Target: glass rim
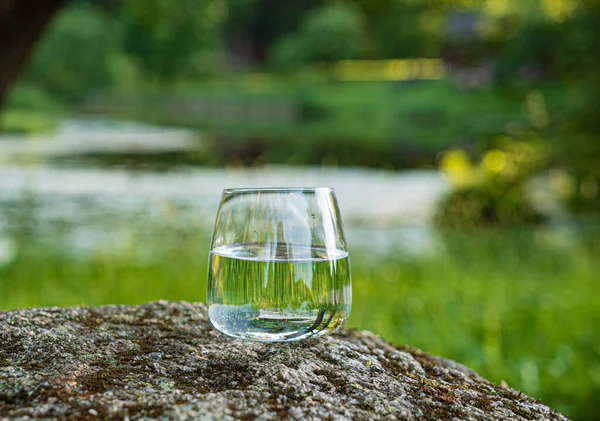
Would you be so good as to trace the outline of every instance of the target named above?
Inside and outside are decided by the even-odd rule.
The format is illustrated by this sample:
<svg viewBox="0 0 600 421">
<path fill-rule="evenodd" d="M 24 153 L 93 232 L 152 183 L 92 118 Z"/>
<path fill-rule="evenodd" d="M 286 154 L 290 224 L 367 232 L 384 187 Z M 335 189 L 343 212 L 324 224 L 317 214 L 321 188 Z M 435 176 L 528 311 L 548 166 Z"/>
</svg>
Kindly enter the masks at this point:
<svg viewBox="0 0 600 421">
<path fill-rule="evenodd" d="M 309 193 L 313 193 L 321 191 L 334 192 L 334 189 L 331 187 L 259 187 L 255 188 L 227 188 L 223 189 L 223 194 L 237 194 L 260 193 L 287 193 L 292 192 Z"/>
</svg>

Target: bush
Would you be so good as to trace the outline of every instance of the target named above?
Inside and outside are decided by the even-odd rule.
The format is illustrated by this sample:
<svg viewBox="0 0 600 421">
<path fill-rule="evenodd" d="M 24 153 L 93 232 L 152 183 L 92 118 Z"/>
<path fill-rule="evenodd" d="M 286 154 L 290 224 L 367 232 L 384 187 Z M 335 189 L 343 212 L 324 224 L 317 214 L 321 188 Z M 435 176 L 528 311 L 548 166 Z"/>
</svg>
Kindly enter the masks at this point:
<svg viewBox="0 0 600 421">
<path fill-rule="evenodd" d="M 435 224 L 440 227 L 466 228 L 477 227 L 507 226 L 537 224 L 544 220 L 543 215 L 536 209 L 527 196 L 527 185 L 539 166 L 539 157 L 532 146 L 526 143 L 503 139 L 501 148 L 488 151 L 477 165 L 473 166 L 465 152 L 458 150 L 447 151 L 443 154 L 440 167 L 455 188 L 441 202 L 434 218 Z"/>
<path fill-rule="evenodd" d="M 335 3 L 322 6 L 306 14 L 298 31 L 289 34 L 278 40 L 271 49 L 270 54 L 271 60 L 276 67 L 291 69 L 301 64 L 305 64 L 312 61 L 330 61 L 357 58 L 360 54 L 365 42 L 363 31 L 363 17 L 359 10 L 350 5 L 342 3 Z"/>
<path fill-rule="evenodd" d="M 56 107 L 56 102 L 45 92 L 40 89 L 30 85 L 20 84 L 13 88 L 7 100 L 7 105 L 9 108 L 30 109 L 51 109 Z"/>
<path fill-rule="evenodd" d="M 494 190 L 483 186 L 476 186 L 455 191 L 446 197 L 436 217 L 436 222 L 438 226 L 460 228 L 479 227 L 525 225 L 537 224 L 544 219 L 527 200 L 520 189 L 514 189 L 502 195 L 495 194 Z"/>
<path fill-rule="evenodd" d="M 10 109 L 0 114 L 0 132 L 17 133 L 27 134 L 28 133 L 49 132 L 55 129 L 57 122 L 55 117 L 43 111 L 32 110 L 28 109 Z"/>
<path fill-rule="evenodd" d="M 128 54 L 136 57 L 141 71 L 146 79 L 152 79 L 160 83 L 171 82 L 204 74 L 213 74 L 221 71 L 222 51 L 218 36 L 220 25 L 227 16 L 228 10 L 227 2 L 220 0 L 203 2 L 194 0 L 182 0 L 174 2 L 157 0 L 131 0 L 123 2 L 119 17 L 124 20 L 123 37 L 123 45 Z"/>
<path fill-rule="evenodd" d="M 122 54 L 121 45 L 121 28 L 119 23 L 109 18 L 101 9 L 91 6 L 73 6 L 64 10 L 53 22 L 46 37 L 42 41 L 24 75 L 25 83 L 38 88 L 51 95 L 70 100 L 82 99 L 83 95 L 92 91 L 111 86 L 120 75 L 114 73 L 114 58 Z"/>
</svg>

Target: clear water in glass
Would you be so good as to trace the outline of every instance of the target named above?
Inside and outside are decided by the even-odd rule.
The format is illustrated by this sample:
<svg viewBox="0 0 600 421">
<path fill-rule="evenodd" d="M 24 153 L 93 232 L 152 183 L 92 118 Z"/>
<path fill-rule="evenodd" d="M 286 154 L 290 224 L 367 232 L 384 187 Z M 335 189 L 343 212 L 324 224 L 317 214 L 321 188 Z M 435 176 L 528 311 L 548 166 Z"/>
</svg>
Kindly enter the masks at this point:
<svg viewBox="0 0 600 421">
<path fill-rule="evenodd" d="M 302 189 L 237 189 L 225 190 L 216 221 L 209 261 L 207 296 L 210 321 L 219 331 L 237 338 L 260 341 L 289 341 L 327 334 L 345 323 L 351 311 L 351 283 L 349 259 L 345 244 L 339 211 L 333 190 L 326 188 L 306 188 Z"/>
</svg>

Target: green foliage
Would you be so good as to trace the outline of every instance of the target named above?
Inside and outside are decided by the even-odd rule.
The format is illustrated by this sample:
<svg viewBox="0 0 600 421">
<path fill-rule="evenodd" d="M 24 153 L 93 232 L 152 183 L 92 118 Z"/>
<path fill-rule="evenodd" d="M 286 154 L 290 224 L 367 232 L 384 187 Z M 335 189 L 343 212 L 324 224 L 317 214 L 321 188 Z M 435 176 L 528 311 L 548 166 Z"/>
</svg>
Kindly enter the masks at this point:
<svg viewBox="0 0 600 421">
<path fill-rule="evenodd" d="M 19 84 L 11 91 L 7 101 L 7 106 L 9 107 L 23 109 L 45 109 L 47 110 L 57 106 L 57 101 L 50 97 L 47 92 L 33 86 L 25 84 Z"/>
<path fill-rule="evenodd" d="M 22 84 L 16 87 L 8 98 L 7 105 L 7 110 L 0 114 L 0 132 L 25 133 L 48 132 L 55 128 L 57 115 L 61 109 L 60 105 L 50 97 L 47 93 L 40 89 L 29 85 Z"/>
<path fill-rule="evenodd" d="M 478 165 L 472 166 L 465 153 L 459 150 L 451 150 L 442 155 L 440 166 L 454 185 L 454 189 L 440 202 L 434 221 L 440 227 L 464 228 L 524 225 L 534 224 L 542 222 L 543 218 L 530 201 L 527 192 L 528 183 L 539 167 L 539 157 L 533 147 L 528 144 L 503 138 L 501 149 L 493 149 L 487 152 Z"/>
<path fill-rule="evenodd" d="M 36 87 L 56 97 L 77 100 L 94 91 L 112 86 L 121 75 L 113 73 L 110 64 L 116 55 L 120 55 L 122 25 L 108 16 L 104 11 L 91 5 L 78 5 L 67 8 L 55 18 L 48 31 L 49 35 L 42 40 L 24 76 L 24 81 L 31 86 Z"/>
<path fill-rule="evenodd" d="M 600 216 L 600 196 L 598 187 L 600 182 L 600 148 L 597 140 L 600 135 L 600 121 L 598 117 L 598 105 L 600 101 L 600 56 L 597 52 L 600 48 L 600 3 L 594 0 L 584 0 L 577 2 L 544 2 L 545 13 L 540 16 L 532 14 L 508 15 L 487 23 L 487 55 L 493 54 L 497 63 L 497 79 L 503 83 L 532 83 L 522 77 L 544 78 L 562 82 L 564 96 L 571 91 L 577 92 L 578 102 L 576 106 L 558 113 L 560 118 L 549 137 L 552 142 L 549 162 L 565 170 L 572 177 L 574 186 L 571 194 L 566 197 L 566 202 L 570 209 L 582 215 Z"/>
<path fill-rule="evenodd" d="M 440 2 L 406 1 L 352 0 L 350 2 L 360 9 L 365 17 L 365 25 L 369 40 L 369 55 L 374 58 L 395 58 L 436 57 L 440 55 L 444 35 L 442 25 L 444 17 L 443 12 L 445 4 Z"/>
<path fill-rule="evenodd" d="M 565 54 L 563 71 L 565 83 L 573 84 L 580 94 L 581 100 L 577 107 L 570 113 L 568 121 L 562 131 L 557 134 L 554 144 L 554 159 L 566 168 L 575 180 L 574 194 L 567 200 L 571 210 L 584 215 L 600 216 L 600 141 L 600 120 L 598 116 L 600 100 L 600 57 L 597 52 L 600 48 L 600 4 L 593 1 L 583 1 L 581 7 L 582 13 L 570 23 L 565 43 L 570 43 L 560 51 Z"/>
<path fill-rule="evenodd" d="M 555 143 L 557 161 L 564 165 L 571 177 L 572 189 L 566 197 L 566 202 L 570 210 L 579 215 L 596 217 L 600 216 L 600 144 L 598 140 L 599 133 L 587 132 L 573 131 L 565 131 Z"/>
<path fill-rule="evenodd" d="M 156 81 L 172 83 L 183 77 L 196 77 L 217 72 L 222 60 L 217 36 L 220 23 L 227 17 L 227 3 L 223 0 L 204 2 L 187 1 L 173 3 L 161 1 L 133 1 L 124 2 L 118 8 L 102 8 L 89 0 L 76 2 L 61 10 L 49 27 L 47 36 L 43 38 L 23 77 L 24 85 L 40 90 L 54 98 L 72 103 L 79 103 L 95 92 L 132 92 L 145 83 Z"/>
<path fill-rule="evenodd" d="M 501 226 L 513 226 L 535 224 L 543 221 L 542 215 L 538 213 L 528 201 L 522 189 L 511 186 L 511 188 L 504 187 L 502 194 L 486 185 L 461 189 L 453 192 L 446 197 L 441 204 L 434 222 L 441 227 L 463 228 Z"/>
<path fill-rule="evenodd" d="M 363 18 L 359 10 L 346 3 L 337 2 L 324 5 L 307 13 L 304 17 L 298 30 L 283 37 L 275 43 L 271 50 L 271 59 L 275 65 L 281 68 L 293 68 L 299 64 L 305 64 L 312 61 L 327 61 L 349 59 L 358 57 L 365 44 L 364 25 Z"/>
<path fill-rule="evenodd" d="M 295 69 L 299 66 L 306 65 L 310 60 L 311 54 L 306 43 L 299 34 L 291 34 L 283 37 L 274 44 L 270 51 L 270 60 L 276 68 L 291 70 Z"/>
<path fill-rule="evenodd" d="M 44 111 L 25 109 L 9 109 L 0 115 L 0 132 L 19 133 L 47 133 L 56 127 L 56 120 L 55 116 L 51 115 Z"/>
<path fill-rule="evenodd" d="M 301 33 L 305 37 L 305 41 L 312 52 L 312 59 L 317 60 L 328 60 L 349 59 L 357 56 L 361 48 L 363 26 L 362 17 L 359 11 L 343 3 L 334 3 L 307 13 L 301 28 Z"/>
<path fill-rule="evenodd" d="M 145 76 L 150 79 L 155 78 L 162 82 L 171 82 L 182 77 L 197 76 L 208 69 L 215 70 L 219 66 L 218 55 L 207 56 L 205 52 L 214 52 L 218 46 L 218 25 L 226 19 L 228 12 L 228 3 L 224 0 L 201 1 L 189 0 L 173 2 L 157 0 L 132 0 L 123 3 L 122 17 L 124 21 L 124 48 L 127 53 L 136 57 Z M 207 59 L 212 60 L 210 64 L 206 63 Z"/>
</svg>

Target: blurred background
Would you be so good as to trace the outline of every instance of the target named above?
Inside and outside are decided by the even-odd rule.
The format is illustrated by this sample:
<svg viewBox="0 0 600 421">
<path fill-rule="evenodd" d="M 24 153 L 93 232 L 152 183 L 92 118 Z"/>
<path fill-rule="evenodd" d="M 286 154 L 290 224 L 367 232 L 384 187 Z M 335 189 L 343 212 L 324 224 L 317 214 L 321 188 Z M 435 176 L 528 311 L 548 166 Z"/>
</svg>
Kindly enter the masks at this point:
<svg viewBox="0 0 600 421">
<path fill-rule="evenodd" d="M 600 3 L 593 0 L 339 0 L 105 0 L 51 1 L 45 28 L 5 96 L 0 99 L 0 309 L 118 303 L 135 304 L 158 299 L 204 301 L 208 242 L 223 187 L 263 186 L 331 186 L 336 189 L 350 246 L 355 300 L 349 326 L 372 331 L 397 344 L 404 343 L 462 362 L 496 383 L 503 381 L 578 420 L 599 420 L 600 378 L 600 117 Z M 3 54 L 0 67 L 10 69 L 11 55 Z M 3 21 L 10 32 L 10 2 Z"/>
</svg>

